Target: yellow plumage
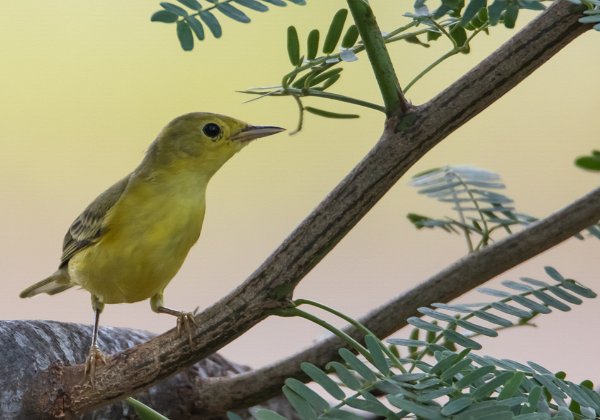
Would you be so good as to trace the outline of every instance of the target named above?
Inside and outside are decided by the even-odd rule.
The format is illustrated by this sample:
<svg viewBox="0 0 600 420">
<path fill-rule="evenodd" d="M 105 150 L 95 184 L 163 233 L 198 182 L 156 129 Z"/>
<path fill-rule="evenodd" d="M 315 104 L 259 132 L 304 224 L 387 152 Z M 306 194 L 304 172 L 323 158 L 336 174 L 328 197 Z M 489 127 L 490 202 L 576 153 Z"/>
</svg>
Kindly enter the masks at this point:
<svg viewBox="0 0 600 420">
<path fill-rule="evenodd" d="M 191 314 L 166 308 L 162 302 L 164 289 L 182 265 L 190 249 L 199 237 L 205 212 L 205 192 L 209 180 L 220 167 L 251 140 L 283 131 L 278 127 L 256 127 L 226 116 L 207 113 L 191 113 L 177 118 L 167 125 L 152 144 L 143 160 L 135 170 L 96 198 L 73 223 L 65 236 L 59 269 L 49 277 L 23 291 L 20 297 L 29 297 L 41 293 L 56 294 L 77 284 L 91 293 L 96 319 L 88 366 L 93 373 L 96 359 L 103 360 L 96 346 L 98 318 L 105 304 L 134 302 L 150 298 L 152 310 L 177 316 L 179 324 L 192 322 Z"/>
</svg>

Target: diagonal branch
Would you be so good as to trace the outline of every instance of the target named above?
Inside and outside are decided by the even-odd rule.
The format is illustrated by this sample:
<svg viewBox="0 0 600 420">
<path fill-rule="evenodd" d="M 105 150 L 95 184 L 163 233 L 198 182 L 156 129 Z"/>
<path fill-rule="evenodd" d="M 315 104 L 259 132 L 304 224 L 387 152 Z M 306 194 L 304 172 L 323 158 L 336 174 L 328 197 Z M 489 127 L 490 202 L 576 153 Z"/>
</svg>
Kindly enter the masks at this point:
<svg viewBox="0 0 600 420">
<path fill-rule="evenodd" d="M 480 251 L 470 254 L 408 291 L 402 294 L 363 317 L 360 321 L 379 337 L 386 337 L 405 326 L 407 317 L 418 315 L 417 308 L 437 302 L 447 302 L 467 292 L 500 274 L 570 238 L 584 229 L 600 220 L 600 188 L 597 188 L 564 208 L 516 233 Z M 348 345 L 337 337 L 333 336 L 307 349 L 278 362 L 259 369 L 242 373 L 233 377 L 211 378 L 203 382 L 197 390 L 197 404 L 210 413 L 249 406 L 279 394 L 284 380 L 289 377 L 306 378 L 299 367 L 301 362 L 310 362 L 322 367 L 328 362 L 337 358 L 337 350 Z M 352 327 L 345 331 L 356 339 L 362 339 L 362 334 Z"/>
<path fill-rule="evenodd" d="M 191 343 L 172 330 L 145 343 L 117 354 L 107 360 L 105 367 L 97 372 L 95 387 L 79 383 L 83 373 L 83 366 L 65 367 L 58 376 L 55 372 L 41 373 L 37 381 L 28 391 L 29 405 L 41 416 L 54 411 L 57 404 L 69 414 L 85 412 L 149 387 L 207 356 L 239 336 L 266 317 L 275 309 L 286 307 L 296 285 L 356 224 L 414 163 L 448 135 L 511 89 L 590 26 L 577 23 L 582 9 L 565 0 L 559 0 L 511 40 L 463 77 L 423 107 L 410 107 L 406 113 L 397 113 L 389 119 L 379 142 L 363 160 L 252 275 L 234 291 L 196 317 L 198 325 L 192 332 Z"/>
</svg>

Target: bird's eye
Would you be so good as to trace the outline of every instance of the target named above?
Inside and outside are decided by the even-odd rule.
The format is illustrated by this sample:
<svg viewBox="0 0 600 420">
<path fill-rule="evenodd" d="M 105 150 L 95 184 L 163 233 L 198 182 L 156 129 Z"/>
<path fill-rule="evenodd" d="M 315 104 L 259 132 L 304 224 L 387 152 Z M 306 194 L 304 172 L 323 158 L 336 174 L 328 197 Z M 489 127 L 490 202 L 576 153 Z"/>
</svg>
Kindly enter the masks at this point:
<svg viewBox="0 0 600 420">
<path fill-rule="evenodd" d="M 213 123 L 209 123 L 204 126 L 202 130 L 205 135 L 213 139 L 215 139 L 220 135 L 221 131 L 221 129 L 217 124 Z"/>
</svg>

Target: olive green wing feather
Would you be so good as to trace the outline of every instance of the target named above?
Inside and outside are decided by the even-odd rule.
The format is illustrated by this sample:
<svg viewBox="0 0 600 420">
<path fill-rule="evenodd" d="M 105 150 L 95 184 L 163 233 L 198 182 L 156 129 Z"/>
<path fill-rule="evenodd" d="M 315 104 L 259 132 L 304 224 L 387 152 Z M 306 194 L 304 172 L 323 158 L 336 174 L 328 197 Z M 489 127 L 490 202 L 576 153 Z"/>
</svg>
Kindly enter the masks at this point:
<svg viewBox="0 0 600 420">
<path fill-rule="evenodd" d="M 67 264 L 70 259 L 73 255 L 98 241 L 105 232 L 104 221 L 108 212 L 118 201 L 127 187 L 130 175 L 115 184 L 95 199 L 72 224 L 64 238 L 63 247 L 63 252 L 59 269 L 49 277 L 29 287 L 20 293 L 20 297 L 24 298 L 34 296 L 40 293 L 57 294 L 73 286 L 68 273 Z"/>
<path fill-rule="evenodd" d="M 115 184 L 97 197 L 81 214 L 72 224 L 65 236 L 63 243 L 63 253 L 61 257 L 60 268 L 65 267 L 68 262 L 75 254 L 98 241 L 105 232 L 104 222 L 106 214 L 118 201 L 127 187 L 130 177 L 131 176 L 127 176 Z"/>
</svg>

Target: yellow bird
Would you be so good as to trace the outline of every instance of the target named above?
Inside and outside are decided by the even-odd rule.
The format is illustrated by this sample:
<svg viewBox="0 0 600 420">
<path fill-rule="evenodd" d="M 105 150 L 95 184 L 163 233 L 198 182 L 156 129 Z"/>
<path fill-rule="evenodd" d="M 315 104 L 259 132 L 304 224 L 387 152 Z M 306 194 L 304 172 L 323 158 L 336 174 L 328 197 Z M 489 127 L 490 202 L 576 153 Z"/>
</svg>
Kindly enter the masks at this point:
<svg viewBox="0 0 600 420">
<path fill-rule="evenodd" d="M 104 358 L 97 344 L 99 317 L 105 304 L 136 302 L 150 298 L 151 310 L 176 316 L 179 331 L 193 322 L 193 314 L 168 308 L 163 305 L 163 290 L 181 267 L 190 249 L 199 238 L 205 211 L 205 193 L 209 180 L 222 165 L 252 140 L 284 131 L 279 127 L 250 125 L 230 117 L 208 113 L 191 113 L 176 118 L 167 125 L 150 146 L 143 160 L 135 170 L 97 197 L 71 225 L 63 240 L 63 251 L 58 270 L 50 276 L 24 290 L 19 297 L 29 297 L 42 293 L 53 295 L 77 285 L 90 292 L 95 318 L 91 348 L 86 363 L 86 373 L 93 380 L 97 360 L 103 362 Z"/>
</svg>

